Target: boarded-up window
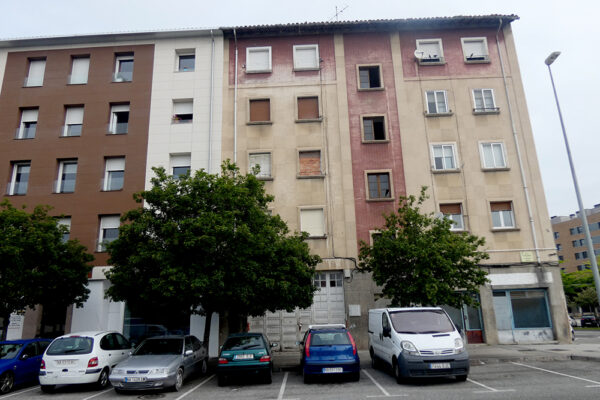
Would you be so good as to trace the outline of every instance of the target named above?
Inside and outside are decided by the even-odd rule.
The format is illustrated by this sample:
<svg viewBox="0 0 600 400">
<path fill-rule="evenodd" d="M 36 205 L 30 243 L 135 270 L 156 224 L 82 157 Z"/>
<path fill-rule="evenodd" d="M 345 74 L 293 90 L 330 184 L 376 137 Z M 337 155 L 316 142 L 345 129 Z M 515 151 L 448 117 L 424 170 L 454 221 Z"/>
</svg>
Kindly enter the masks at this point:
<svg viewBox="0 0 600 400">
<path fill-rule="evenodd" d="M 310 237 L 320 237 L 325 236 L 324 221 L 324 209 L 305 209 L 300 211 L 300 227 L 301 231 L 308 232 Z"/>
<path fill-rule="evenodd" d="M 314 151 L 303 151 L 299 152 L 299 176 L 318 176 L 322 175 L 321 168 L 321 154 L 319 150 Z"/>
<path fill-rule="evenodd" d="M 319 119 L 318 97 L 300 97 L 297 99 L 298 107 L 298 120 L 313 119 Z"/>
<path fill-rule="evenodd" d="M 270 122 L 270 99 L 253 99 L 255 100 L 250 100 L 249 105 L 249 116 L 250 114 L 249 122 Z"/>
</svg>

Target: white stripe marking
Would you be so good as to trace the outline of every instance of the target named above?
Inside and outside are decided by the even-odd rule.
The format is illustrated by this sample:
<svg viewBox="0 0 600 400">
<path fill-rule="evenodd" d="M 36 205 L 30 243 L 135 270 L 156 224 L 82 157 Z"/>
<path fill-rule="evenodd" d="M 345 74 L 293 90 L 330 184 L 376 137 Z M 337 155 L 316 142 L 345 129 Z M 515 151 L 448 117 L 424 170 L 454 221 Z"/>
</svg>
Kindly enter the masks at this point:
<svg viewBox="0 0 600 400">
<path fill-rule="evenodd" d="M 215 376 L 214 374 L 212 375 L 197 385 L 185 393 L 175 399 L 175 400 L 179 400 L 183 398 L 195 390 L 199 387 L 203 385 L 214 377 Z"/>
<path fill-rule="evenodd" d="M 88 400 L 101 395 L 106 393 L 112 390 L 113 390 L 112 387 L 111 388 L 101 392 L 85 398 L 82 400 Z"/>
<path fill-rule="evenodd" d="M 391 395 L 372 377 L 366 370 L 362 370 L 363 373 L 367 375 L 372 382 L 377 386 L 386 397 L 388 397 Z"/>
<path fill-rule="evenodd" d="M 282 384 L 279 392 L 278 399 L 278 400 L 282 400 L 283 399 L 283 395 L 285 391 L 286 384 L 289 372 L 285 372 Z"/>
<path fill-rule="evenodd" d="M 15 396 L 20 394 L 32 391 L 41 388 L 38 386 L 25 390 L 23 390 L 16 392 L 14 392 L 10 394 L 2 396 L 1 399 L 5 399 L 9 397 Z"/>
<path fill-rule="evenodd" d="M 600 385 L 600 382 L 595 381 L 584 378 L 579 377 L 566 374 L 553 371 L 549 370 L 524 364 L 514 362 L 510 362 L 513 364 L 525 367 L 542 371 L 554 374 L 584 381 L 592 383 L 596 385 Z"/>
<path fill-rule="evenodd" d="M 497 392 L 499 390 L 490 387 L 478 382 L 471 379 L 472 378 L 467 378 L 467 382 L 468 381 L 475 384 L 480 386 L 488 390 L 489 391 L 493 392 Z"/>
</svg>

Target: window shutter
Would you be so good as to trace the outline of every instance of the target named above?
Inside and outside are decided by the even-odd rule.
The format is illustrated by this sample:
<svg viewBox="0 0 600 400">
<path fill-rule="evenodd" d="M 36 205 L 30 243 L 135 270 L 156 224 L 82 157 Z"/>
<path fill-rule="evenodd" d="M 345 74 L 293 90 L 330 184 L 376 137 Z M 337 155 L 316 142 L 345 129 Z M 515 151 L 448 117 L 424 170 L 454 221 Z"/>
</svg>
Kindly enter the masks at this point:
<svg viewBox="0 0 600 400">
<path fill-rule="evenodd" d="M 444 214 L 445 215 L 458 214 L 462 214 L 461 210 L 461 206 L 460 203 L 456 203 L 458 204 L 444 204 L 440 205 L 440 212 Z"/>
<path fill-rule="evenodd" d="M 105 216 L 101 217 L 101 229 L 110 229 L 119 228 L 120 224 L 120 218 L 117 214 L 116 216 Z"/>
<path fill-rule="evenodd" d="M 256 177 L 271 177 L 271 153 L 261 153 L 259 154 L 250 154 L 249 159 L 249 169 L 252 169 L 256 165 L 260 165 L 260 170 Z"/>
<path fill-rule="evenodd" d="M 246 71 L 250 72 L 255 71 L 271 71 L 270 48 L 264 48 L 256 49 L 248 48 L 247 50 Z"/>
<path fill-rule="evenodd" d="M 174 167 L 187 167 L 191 166 L 191 155 L 189 154 L 182 154 L 178 155 L 171 155 L 171 166 Z"/>
<path fill-rule="evenodd" d="M 191 101 L 177 101 L 172 104 L 174 105 L 173 106 L 174 114 L 178 115 L 181 114 L 193 114 L 193 102 Z"/>
<path fill-rule="evenodd" d="M 38 109 L 28 109 L 22 111 L 22 122 L 36 122 L 38 119 Z"/>
<path fill-rule="evenodd" d="M 308 232 L 310 236 L 325 236 L 324 225 L 324 214 L 323 209 L 310 209 L 308 210 L 301 210 L 300 215 L 300 219 L 301 231 Z"/>
<path fill-rule="evenodd" d="M 298 120 L 307 119 L 319 119 L 318 101 L 318 97 L 305 97 L 297 99 L 298 105 Z"/>
<path fill-rule="evenodd" d="M 315 46 L 299 46 L 294 48 L 294 67 L 298 69 L 305 69 L 318 68 L 318 48 L 315 44 Z"/>
<path fill-rule="evenodd" d="M 114 158 L 107 158 L 106 161 L 106 170 L 109 171 L 123 171 L 125 168 L 125 158 L 123 157 L 116 157 Z"/>
<path fill-rule="evenodd" d="M 436 41 L 431 43 L 419 43 L 418 47 L 419 51 L 423 51 L 423 58 L 441 58 L 442 56 L 439 45 Z"/>
<path fill-rule="evenodd" d="M 87 83 L 90 59 L 87 57 L 82 57 L 78 58 L 74 58 L 73 60 L 71 76 L 71 83 Z"/>
<path fill-rule="evenodd" d="M 261 99 L 259 100 L 250 100 L 250 122 L 266 122 L 270 121 L 270 99 Z"/>
<path fill-rule="evenodd" d="M 494 202 L 490 203 L 491 212 L 500 211 L 510 211 L 512 210 L 512 206 L 511 202 Z"/>
<path fill-rule="evenodd" d="M 464 56 L 468 58 L 473 57 L 479 57 L 487 55 L 487 49 L 483 40 L 481 39 L 475 39 L 471 40 L 464 40 L 463 45 Z"/>
<path fill-rule="evenodd" d="M 66 116 L 65 121 L 67 125 L 71 125 L 82 124 L 83 121 L 84 109 L 83 107 L 69 107 L 66 111 Z"/>
<path fill-rule="evenodd" d="M 31 60 L 30 62 L 28 78 L 27 79 L 27 86 L 42 86 L 45 70 L 46 60 Z"/>
<path fill-rule="evenodd" d="M 299 153 L 299 164 L 300 168 L 299 175 L 302 176 L 313 176 L 322 174 L 321 168 L 320 151 L 304 151 Z"/>
<path fill-rule="evenodd" d="M 114 105 L 111 107 L 111 111 L 114 112 L 120 112 L 129 111 L 130 106 L 128 105 L 130 104 L 126 104 L 122 105 Z"/>
</svg>

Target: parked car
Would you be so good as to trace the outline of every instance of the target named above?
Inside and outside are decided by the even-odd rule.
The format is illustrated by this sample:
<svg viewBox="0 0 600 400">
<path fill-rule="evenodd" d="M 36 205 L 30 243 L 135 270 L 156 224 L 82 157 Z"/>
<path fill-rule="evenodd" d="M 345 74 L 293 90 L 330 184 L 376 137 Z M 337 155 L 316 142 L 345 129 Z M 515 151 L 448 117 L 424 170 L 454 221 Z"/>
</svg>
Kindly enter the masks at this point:
<svg viewBox="0 0 600 400">
<path fill-rule="evenodd" d="M 124 336 L 117 332 L 101 331 L 72 333 L 56 338 L 45 351 L 39 370 L 39 380 L 43 392 L 53 392 L 56 385 L 62 385 L 96 383 L 97 387 L 103 389 L 108 385 L 110 371 L 121 361 L 128 357 L 132 347 L 130 343 Z"/>
<path fill-rule="evenodd" d="M 569 315 L 568 316 L 569 323 L 571 327 L 576 327 L 577 325 L 576 321 Z"/>
<path fill-rule="evenodd" d="M 458 381 L 466 381 L 469 371 L 469 358 L 466 348 L 459 332 L 445 311 L 438 307 L 417 307 L 413 308 L 390 308 L 369 310 L 368 332 L 369 336 L 369 350 L 373 365 L 376 369 L 382 362 L 392 367 L 396 379 L 399 383 L 406 378 L 419 377 L 446 376 L 455 376 Z"/>
<path fill-rule="evenodd" d="M 314 377 L 321 375 L 345 375 L 357 382 L 360 378 L 360 361 L 356 344 L 352 336 L 343 324 L 329 324 L 325 325 L 310 325 L 301 343 L 302 347 L 301 365 L 304 381 L 307 384 Z"/>
<path fill-rule="evenodd" d="M 591 327 L 598 327 L 598 321 L 595 315 L 593 314 L 583 314 L 581 318 L 581 326 L 584 327 L 590 326 Z"/>
<path fill-rule="evenodd" d="M 271 351 L 271 347 L 277 347 L 277 343 L 270 344 L 267 338 L 261 333 L 254 333 L 249 332 L 229 335 L 221 349 L 218 361 L 217 370 L 217 378 L 219 386 L 224 386 L 227 382 L 229 377 L 239 375 L 257 375 L 262 377 L 266 383 L 271 384 L 272 380 L 272 370 L 273 366 L 272 362 Z"/>
<path fill-rule="evenodd" d="M 26 340 L 0 341 L 0 394 L 4 394 L 10 392 L 15 385 L 31 383 L 37 383 L 40 365 L 44 351 L 52 341 L 51 339 L 24 339 Z"/>
<path fill-rule="evenodd" d="M 137 390 L 171 388 L 175 391 L 179 391 L 185 379 L 196 371 L 206 375 L 207 369 L 207 349 L 195 336 L 187 335 L 169 335 L 149 338 L 143 341 L 135 350 L 130 357 L 118 364 L 112 371 L 109 377 L 111 383 L 117 392 L 128 390 Z"/>
</svg>

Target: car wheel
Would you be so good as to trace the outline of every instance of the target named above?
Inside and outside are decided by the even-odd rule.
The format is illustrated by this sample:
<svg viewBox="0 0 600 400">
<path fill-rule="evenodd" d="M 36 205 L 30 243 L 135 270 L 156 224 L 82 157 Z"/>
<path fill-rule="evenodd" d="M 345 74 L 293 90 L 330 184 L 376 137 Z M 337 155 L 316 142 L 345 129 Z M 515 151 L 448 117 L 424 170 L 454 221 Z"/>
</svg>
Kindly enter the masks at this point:
<svg viewBox="0 0 600 400">
<path fill-rule="evenodd" d="M 47 393 L 53 393 L 55 388 L 55 385 L 40 385 L 42 392 Z"/>
<path fill-rule="evenodd" d="M 379 361 L 372 348 L 370 348 L 370 351 L 369 351 L 371 359 L 371 367 L 374 369 L 378 369 L 379 367 Z"/>
<path fill-rule="evenodd" d="M 108 368 L 104 368 L 101 372 L 97 382 L 96 385 L 99 389 L 103 389 L 107 387 L 109 382 L 108 375 L 109 377 Z"/>
<path fill-rule="evenodd" d="M 403 377 L 400 369 L 399 364 L 395 359 L 393 365 L 393 370 L 394 376 L 398 384 L 399 383 L 403 383 L 405 379 Z"/>
<path fill-rule="evenodd" d="M 10 392 L 12 389 L 14 385 L 14 377 L 12 373 L 10 372 L 5 372 L 0 378 L 0 393 L 4 394 Z"/>
<path fill-rule="evenodd" d="M 201 366 L 200 371 L 202 375 L 206 375 L 208 371 L 208 365 L 206 359 L 204 359 L 201 364 Z"/>
<path fill-rule="evenodd" d="M 272 383 L 272 371 L 270 367 L 267 372 L 265 374 L 265 383 L 270 384 Z"/>
<path fill-rule="evenodd" d="M 456 378 L 457 381 L 460 382 L 464 382 L 466 381 L 468 376 L 466 375 L 457 375 Z"/>
<path fill-rule="evenodd" d="M 221 374 L 217 375 L 217 382 L 219 387 L 225 386 L 227 382 L 227 377 L 224 375 Z"/>
<path fill-rule="evenodd" d="M 183 384 L 183 369 L 181 368 L 179 368 L 176 373 L 175 381 L 175 385 L 173 386 L 173 390 L 176 392 L 180 391 L 181 388 Z"/>
</svg>

